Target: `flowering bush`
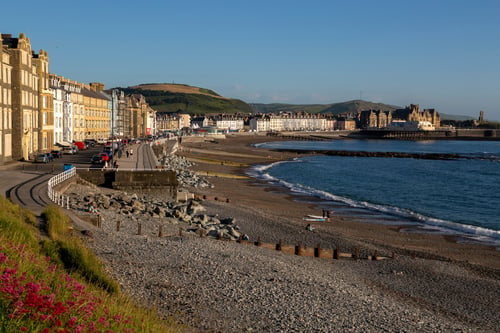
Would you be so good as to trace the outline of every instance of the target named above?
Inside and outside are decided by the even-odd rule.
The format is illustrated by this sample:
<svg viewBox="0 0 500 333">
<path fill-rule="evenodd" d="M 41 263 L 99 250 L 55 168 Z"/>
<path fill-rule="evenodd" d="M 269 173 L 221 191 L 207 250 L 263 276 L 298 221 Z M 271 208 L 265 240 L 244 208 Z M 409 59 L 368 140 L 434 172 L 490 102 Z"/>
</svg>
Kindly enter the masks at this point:
<svg viewBox="0 0 500 333">
<path fill-rule="evenodd" d="M 33 227 L 27 227 L 25 213 L 19 214 L 0 197 L 0 205 L 9 209 L 0 211 L 0 332 L 40 332 L 44 333 L 55 332 L 168 332 L 174 331 L 152 313 L 133 305 L 126 297 L 116 294 L 111 297 L 109 293 L 99 288 L 79 282 L 75 277 L 82 276 L 77 274 L 73 276 L 69 274 L 51 258 L 40 255 L 40 245 L 32 240 L 36 239 Z M 18 237 L 20 229 L 23 237 Z"/>
<path fill-rule="evenodd" d="M 87 291 L 86 287 L 55 266 L 50 264 L 50 258 L 43 262 L 34 257 L 25 246 L 18 247 L 8 243 L 0 248 L 0 297 L 1 321 L 0 326 L 4 331 L 55 332 L 133 332 L 135 324 L 131 318 L 124 319 L 120 314 L 111 314 L 109 310 L 103 303 L 101 298 Z"/>
</svg>

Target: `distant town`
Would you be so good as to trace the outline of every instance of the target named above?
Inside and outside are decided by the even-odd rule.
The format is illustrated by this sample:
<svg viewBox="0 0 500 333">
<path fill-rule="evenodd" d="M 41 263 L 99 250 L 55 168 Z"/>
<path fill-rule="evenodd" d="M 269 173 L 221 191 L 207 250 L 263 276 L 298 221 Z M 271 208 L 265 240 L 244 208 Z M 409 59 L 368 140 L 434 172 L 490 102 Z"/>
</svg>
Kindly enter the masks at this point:
<svg viewBox="0 0 500 333">
<path fill-rule="evenodd" d="M 448 136 L 454 129 L 452 124 L 443 124 L 439 113 L 433 109 L 421 109 L 419 105 L 412 105 L 392 111 L 376 110 L 365 110 L 357 113 L 331 114 L 313 114 L 299 111 L 281 112 L 277 114 L 208 114 L 200 116 L 191 115 L 182 110 L 172 113 L 158 112 L 151 107 L 142 94 L 126 94 L 120 89 L 105 89 L 103 84 L 96 82 L 85 84 L 49 72 L 49 54 L 41 49 L 37 54 L 32 50 L 29 38 L 22 33 L 17 37 L 7 34 L 1 34 L 0 81 L 0 165 L 17 160 L 32 161 L 36 155 L 85 141 L 105 141 L 111 138 L 137 138 L 154 137 L 167 131 L 179 134 L 205 134 L 234 132 L 275 133 L 285 131 L 352 131 L 361 130 L 380 135 L 380 131 L 411 132 L 427 132 L 436 131 Z M 497 137 L 496 132 L 483 133 L 473 135 Z M 482 111 L 475 125 L 485 120 Z"/>
</svg>

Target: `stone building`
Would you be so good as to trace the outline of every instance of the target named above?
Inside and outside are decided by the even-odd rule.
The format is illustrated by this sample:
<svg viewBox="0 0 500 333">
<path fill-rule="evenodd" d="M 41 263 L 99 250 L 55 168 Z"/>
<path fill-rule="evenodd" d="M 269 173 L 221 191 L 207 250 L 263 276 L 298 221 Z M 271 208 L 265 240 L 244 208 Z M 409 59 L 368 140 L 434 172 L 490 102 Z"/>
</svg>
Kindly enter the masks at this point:
<svg viewBox="0 0 500 333">
<path fill-rule="evenodd" d="M 433 109 L 427 109 L 421 110 L 419 105 L 412 104 L 403 109 L 398 109 L 392 112 L 392 119 L 395 120 L 416 121 L 423 122 L 429 122 L 436 128 L 440 128 L 440 116 L 438 112 Z"/>
<path fill-rule="evenodd" d="M 82 85 L 82 93 L 84 100 L 84 108 L 85 112 L 84 123 L 85 128 L 84 131 L 84 139 L 105 139 L 110 137 L 111 121 L 111 96 L 104 93 L 104 84 L 94 82 L 87 85 Z"/>
<path fill-rule="evenodd" d="M 180 120 L 180 119 L 177 113 L 157 112 L 156 117 L 157 129 L 161 131 L 177 131 L 181 128 L 179 126 Z"/>
<path fill-rule="evenodd" d="M 421 110 L 419 105 L 412 104 L 402 109 L 398 109 L 393 111 L 373 110 L 362 111 L 359 115 L 359 127 L 364 129 L 387 128 L 394 120 L 398 121 L 417 122 L 429 122 L 436 128 L 440 128 L 440 114 L 433 109 L 429 109 Z"/>
<path fill-rule="evenodd" d="M 54 117 L 53 94 L 52 90 L 50 89 L 49 66 L 49 61 L 47 52 L 41 50 L 39 54 L 33 54 L 33 61 L 36 67 L 38 76 L 38 99 L 39 103 L 38 108 L 39 130 L 38 139 L 38 152 L 48 152 L 54 147 Z"/>
<path fill-rule="evenodd" d="M 2 46 L 2 53 L 9 53 L 8 59 L 10 63 L 11 73 L 11 81 L 10 85 L 11 89 L 12 133 L 12 159 L 18 160 L 20 159 L 29 160 L 39 149 L 39 119 L 40 107 L 39 100 L 40 96 L 39 75 L 40 72 L 48 71 L 48 67 L 38 70 L 37 65 L 43 64 L 45 61 L 34 61 L 33 53 L 30 41 L 22 32 L 17 39 L 8 34 L 1 34 Z M 42 50 L 44 59 L 48 55 Z"/>
<path fill-rule="evenodd" d="M 359 127 L 363 129 L 378 128 L 385 128 L 391 123 L 392 119 L 392 114 L 390 111 L 376 110 L 368 110 L 364 111 L 361 111 L 359 118 Z"/>
<path fill-rule="evenodd" d="M 4 164 L 4 163 L 12 160 L 12 82 L 12 74 L 11 55 L 6 46 L 3 46 L 2 35 L 0 35 L 0 114 L 0 164 Z"/>
</svg>

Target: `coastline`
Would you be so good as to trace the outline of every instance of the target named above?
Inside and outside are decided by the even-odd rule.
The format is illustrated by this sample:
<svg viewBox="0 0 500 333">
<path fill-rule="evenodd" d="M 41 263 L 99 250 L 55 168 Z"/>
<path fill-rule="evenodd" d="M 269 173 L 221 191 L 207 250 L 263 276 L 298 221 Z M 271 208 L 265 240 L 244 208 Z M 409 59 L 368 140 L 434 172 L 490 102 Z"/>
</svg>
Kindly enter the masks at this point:
<svg viewBox="0 0 500 333">
<path fill-rule="evenodd" d="M 230 199 L 231 205 L 246 210 L 253 210 L 257 213 L 280 216 L 284 221 L 281 229 L 293 228 L 294 232 L 287 236 L 287 240 L 292 244 L 300 241 L 312 247 L 319 242 L 330 248 L 342 244 L 347 247 L 362 246 L 380 251 L 384 251 L 387 255 L 391 253 L 444 260 L 450 260 L 500 271 L 500 252 L 491 246 L 459 242 L 457 236 L 416 232 L 401 232 L 410 229 L 410 225 L 389 225 L 382 223 L 361 222 L 354 216 L 337 216 L 333 214 L 330 222 L 306 222 L 301 219 L 307 214 L 322 215 L 321 200 L 311 197 L 292 194 L 289 190 L 255 178 L 248 177 L 247 172 L 253 165 L 265 165 L 306 155 L 299 152 L 276 151 L 253 147 L 254 144 L 285 139 L 255 135 L 233 134 L 225 139 L 199 142 L 183 142 L 181 151 L 177 154 L 192 160 L 195 164 L 191 169 L 202 175 L 209 175 L 208 179 L 215 187 L 211 189 L 191 189 L 195 194 Z M 276 242 L 280 240 L 264 229 L 262 230 L 249 230 L 251 237 L 259 237 L 264 241 Z M 307 223 L 311 223 L 320 237 L 312 237 L 303 231 Z M 222 211 L 229 205 L 219 204 Z"/>
<path fill-rule="evenodd" d="M 494 332 L 499 327 L 498 304 L 500 297 L 500 276 L 498 252 L 488 248 L 454 243 L 444 236 L 398 233 L 398 227 L 359 222 L 353 217 L 333 215 L 331 222 L 306 222 L 301 219 L 306 214 L 322 215 L 317 203 L 309 197 L 296 197 L 283 188 L 247 176 L 246 171 L 251 165 L 273 163 L 297 156 L 253 147 L 251 143 L 270 141 L 265 136 L 234 136 L 219 140 L 192 142 L 184 141 L 177 154 L 197 161 L 190 169 L 206 176 L 213 187 L 185 188 L 204 199 L 188 202 L 173 202 L 166 204 L 164 191 L 140 191 L 128 193 L 74 183 L 68 190 L 76 212 L 85 209 L 86 198 L 100 202 L 102 219 L 98 229 L 83 223 L 79 228 L 90 228 L 92 232 L 85 232 L 88 245 L 104 263 L 106 268 L 119 283 L 122 290 L 139 303 L 156 311 L 162 316 L 186 325 L 189 332 L 407 332 Z M 212 217 L 220 222 L 230 220 L 235 230 L 250 237 L 250 242 L 241 242 L 200 236 L 198 226 L 204 221 L 206 227 L 211 228 Z M 294 255 L 293 246 L 300 241 L 306 255 Z M 310 255 L 318 244 L 322 245 L 319 259 Z M 334 259 L 330 250 L 335 247 L 341 251 L 340 260 Z M 281 239 L 283 246 L 281 252 L 270 246 L 278 244 Z M 359 249 L 359 260 L 351 256 L 355 248 Z M 314 224 L 312 232 L 305 229 L 306 223 Z M 367 260 L 376 253 L 378 260 Z"/>
</svg>

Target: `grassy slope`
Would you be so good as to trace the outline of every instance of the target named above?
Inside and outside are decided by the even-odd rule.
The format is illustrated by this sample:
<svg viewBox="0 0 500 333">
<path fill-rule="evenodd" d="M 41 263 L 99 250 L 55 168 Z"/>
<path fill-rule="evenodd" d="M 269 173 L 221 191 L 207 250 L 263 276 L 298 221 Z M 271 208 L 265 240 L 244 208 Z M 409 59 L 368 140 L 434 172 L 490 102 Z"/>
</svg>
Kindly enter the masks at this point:
<svg viewBox="0 0 500 333">
<path fill-rule="evenodd" d="M 168 112 L 168 113 L 180 111 L 185 113 L 194 114 L 242 113 L 247 114 L 252 112 L 251 107 L 246 103 L 240 100 L 227 98 L 223 97 L 208 89 L 175 84 L 144 84 L 139 86 L 124 88 L 119 88 L 127 94 L 140 94 L 144 95 L 147 101 L 152 108 L 159 112 Z"/>
<path fill-rule="evenodd" d="M 137 306 L 128 298 L 119 292 L 118 284 L 109 278 L 104 271 L 101 263 L 81 242 L 79 238 L 69 233 L 69 220 L 58 206 L 50 206 L 43 212 L 47 222 L 46 232 L 49 238 L 43 240 L 32 213 L 23 209 L 0 196 L 0 332 L 80 332 L 180 332 L 185 330 L 171 322 L 167 323 L 156 316 L 154 312 Z"/>
</svg>

